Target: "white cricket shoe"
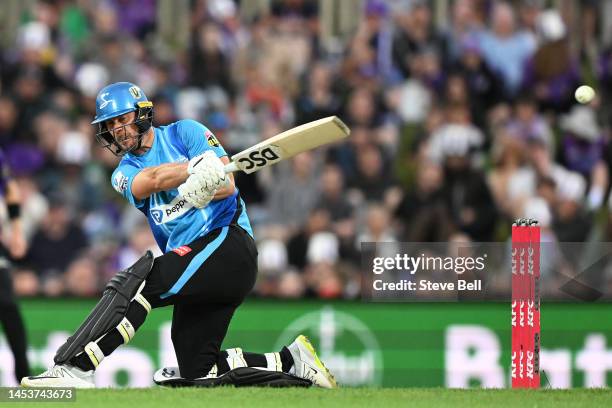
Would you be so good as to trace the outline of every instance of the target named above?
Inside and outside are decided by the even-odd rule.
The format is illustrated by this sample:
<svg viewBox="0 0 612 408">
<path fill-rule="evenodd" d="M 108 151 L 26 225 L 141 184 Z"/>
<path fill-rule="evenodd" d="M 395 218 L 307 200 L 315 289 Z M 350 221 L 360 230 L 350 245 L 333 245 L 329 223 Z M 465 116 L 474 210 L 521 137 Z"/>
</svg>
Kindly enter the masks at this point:
<svg viewBox="0 0 612 408">
<path fill-rule="evenodd" d="M 56 365 L 37 376 L 24 377 L 21 381 L 21 385 L 24 387 L 63 387 L 86 388 L 95 388 L 93 377 L 94 370 L 84 371 L 76 367 L 67 365 Z"/>
<path fill-rule="evenodd" d="M 217 378 L 217 368 L 216 363 L 211 369 L 207 375 L 207 376 L 198 378 L 194 380 L 186 379 L 181 376 L 180 371 L 178 367 L 164 367 L 157 370 L 154 374 L 153 379 L 156 384 L 162 386 L 170 386 L 193 385 L 194 381 L 206 379 L 212 379 Z"/>
<path fill-rule="evenodd" d="M 325 388 L 337 388 L 338 386 L 334 377 L 319 358 L 313 346 L 307 338 L 303 335 L 299 335 L 288 347 L 295 363 L 288 373 L 304 379 L 310 380 L 314 385 Z"/>
<path fill-rule="evenodd" d="M 179 380 L 183 380 L 178 367 L 164 367 L 157 370 L 154 374 L 153 379 L 156 384 L 161 385 L 175 381 Z"/>
</svg>

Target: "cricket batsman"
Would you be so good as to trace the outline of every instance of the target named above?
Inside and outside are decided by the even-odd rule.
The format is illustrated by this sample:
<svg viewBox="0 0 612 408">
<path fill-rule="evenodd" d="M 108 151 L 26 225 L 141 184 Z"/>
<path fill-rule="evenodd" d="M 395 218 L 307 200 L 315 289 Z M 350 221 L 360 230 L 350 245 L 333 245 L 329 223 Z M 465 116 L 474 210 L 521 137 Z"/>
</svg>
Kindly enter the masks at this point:
<svg viewBox="0 0 612 408">
<path fill-rule="evenodd" d="M 171 335 L 179 367 L 165 367 L 154 374 L 156 384 L 175 386 L 252 385 L 337 387 L 335 379 L 317 356 L 312 344 L 302 335 L 278 352 L 260 354 L 245 352 L 238 348 L 220 350 L 232 316 L 254 285 L 257 272 L 257 251 L 245 206 L 231 175 L 225 174 L 223 166 L 229 162 L 226 152 L 212 133 L 204 125 L 192 120 L 183 120 L 161 127 L 152 127 L 153 105 L 138 86 L 126 81 L 105 86 L 96 97 L 96 116 L 92 123 L 97 127 L 97 140 L 122 159 L 112 175 L 113 188 L 147 217 L 153 234 L 164 255 L 155 258 L 149 251 L 132 266 L 116 274 L 107 285 L 101 299 L 79 328 L 59 349 L 54 358 L 55 365 L 38 376 L 22 378 L 21 385 L 28 387 L 94 387 L 94 372 L 103 360 L 122 344 L 131 340 L 151 309 L 172 305 L 173 313 Z"/>
</svg>

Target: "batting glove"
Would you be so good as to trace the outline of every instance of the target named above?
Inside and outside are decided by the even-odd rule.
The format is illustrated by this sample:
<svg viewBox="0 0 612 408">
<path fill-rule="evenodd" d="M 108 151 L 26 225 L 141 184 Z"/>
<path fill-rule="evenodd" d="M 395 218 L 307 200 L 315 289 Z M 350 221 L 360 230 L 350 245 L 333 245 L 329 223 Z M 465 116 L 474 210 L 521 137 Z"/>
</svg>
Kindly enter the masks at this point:
<svg viewBox="0 0 612 408">
<path fill-rule="evenodd" d="M 192 174 L 187 179 L 187 180 L 178 187 L 179 194 L 190 204 L 197 208 L 203 208 L 207 206 L 213 198 L 217 190 L 214 186 L 213 182 L 203 174 Z"/>
<path fill-rule="evenodd" d="M 189 162 L 188 168 L 187 170 L 189 174 L 202 174 L 206 175 L 208 181 L 212 182 L 215 188 L 219 189 L 229 185 L 230 183 L 230 178 L 225 172 L 223 163 L 216 155 L 213 151 L 206 151 L 206 152 L 193 158 Z"/>
</svg>

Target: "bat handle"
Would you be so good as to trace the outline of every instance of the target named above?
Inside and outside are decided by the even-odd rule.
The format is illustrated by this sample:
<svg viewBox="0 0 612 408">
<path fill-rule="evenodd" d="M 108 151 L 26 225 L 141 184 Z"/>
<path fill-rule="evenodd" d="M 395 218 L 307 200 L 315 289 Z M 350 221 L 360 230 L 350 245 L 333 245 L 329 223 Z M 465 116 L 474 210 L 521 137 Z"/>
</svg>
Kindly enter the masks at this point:
<svg viewBox="0 0 612 408">
<path fill-rule="evenodd" d="M 235 162 L 230 162 L 224 166 L 224 170 L 226 174 L 229 174 L 237 171 L 240 170 L 236 164 Z"/>
</svg>

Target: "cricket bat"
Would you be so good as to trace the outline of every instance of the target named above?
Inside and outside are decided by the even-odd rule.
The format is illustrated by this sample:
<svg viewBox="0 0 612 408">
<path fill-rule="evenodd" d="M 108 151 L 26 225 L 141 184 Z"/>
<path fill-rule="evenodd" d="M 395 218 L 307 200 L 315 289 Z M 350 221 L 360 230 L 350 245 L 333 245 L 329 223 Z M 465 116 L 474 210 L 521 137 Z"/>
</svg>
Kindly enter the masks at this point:
<svg viewBox="0 0 612 408">
<path fill-rule="evenodd" d="M 303 152 L 347 137 L 350 133 L 350 129 L 336 115 L 304 124 L 276 135 L 232 156 L 231 162 L 225 165 L 226 174 L 240 170 L 246 173 L 252 173 Z"/>
</svg>

